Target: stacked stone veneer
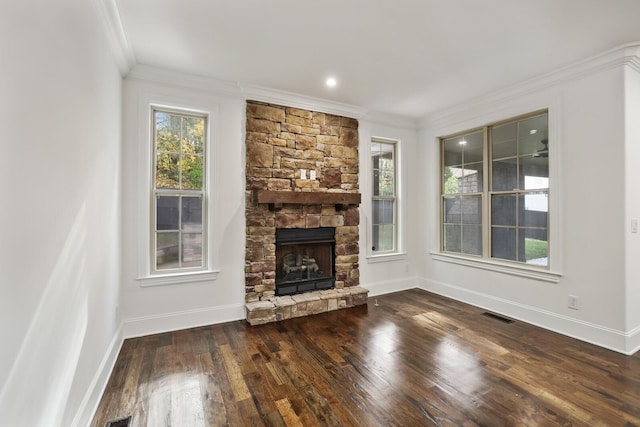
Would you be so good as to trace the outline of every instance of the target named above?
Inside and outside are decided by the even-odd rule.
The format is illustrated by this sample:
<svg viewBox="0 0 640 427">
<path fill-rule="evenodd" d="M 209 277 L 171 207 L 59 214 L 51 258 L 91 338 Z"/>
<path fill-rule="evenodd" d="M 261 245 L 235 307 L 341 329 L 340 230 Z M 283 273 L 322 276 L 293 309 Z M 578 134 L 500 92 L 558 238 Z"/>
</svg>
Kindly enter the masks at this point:
<svg viewBox="0 0 640 427">
<path fill-rule="evenodd" d="M 247 318 L 250 324 L 258 324 L 349 307 L 366 303 L 367 290 L 359 287 L 359 206 L 343 206 L 312 204 L 286 204 L 271 210 L 268 204 L 255 204 L 252 199 L 253 190 L 265 190 L 291 192 L 358 193 L 359 160 L 358 155 L 358 123 L 355 119 L 288 107 L 248 101 L 246 112 L 246 211 L 245 294 Z M 336 231 L 335 259 L 336 289 L 312 292 L 300 295 L 276 297 L 276 257 L 275 228 L 313 228 L 334 226 Z M 316 172 L 316 180 L 301 179 L 300 169 L 306 169 L 308 179 L 312 170 Z"/>
</svg>

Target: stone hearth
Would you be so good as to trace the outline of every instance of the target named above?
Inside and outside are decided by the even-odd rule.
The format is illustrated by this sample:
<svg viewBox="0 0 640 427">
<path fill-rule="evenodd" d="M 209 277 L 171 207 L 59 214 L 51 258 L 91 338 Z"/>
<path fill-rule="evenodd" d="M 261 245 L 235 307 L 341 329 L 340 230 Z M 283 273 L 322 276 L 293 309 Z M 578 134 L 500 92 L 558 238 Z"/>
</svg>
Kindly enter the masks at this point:
<svg viewBox="0 0 640 427">
<path fill-rule="evenodd" d="M 247 319 L 250 324 L 258 324 L 350 307 L 366 303 L 367 290 L 359 286 L 359 240 L 358 123 L 355 119 L 252 101 L 248 101 L 246 113 L 246 209 L 245 296 Z M 316 291 L 288 296 L 276 297 L 276 229 L 335 227 L 335 289 Z"/>
<path fill-rule="evenodd" d="M 251 325 L 256 325 L 326 312 L 366 304 L 368 294 L 368 290 L 359 286 L 347 288 L 317 291 L 288 296 L 281 296 L 246 304 L 247 320 Z"/>
</svg>

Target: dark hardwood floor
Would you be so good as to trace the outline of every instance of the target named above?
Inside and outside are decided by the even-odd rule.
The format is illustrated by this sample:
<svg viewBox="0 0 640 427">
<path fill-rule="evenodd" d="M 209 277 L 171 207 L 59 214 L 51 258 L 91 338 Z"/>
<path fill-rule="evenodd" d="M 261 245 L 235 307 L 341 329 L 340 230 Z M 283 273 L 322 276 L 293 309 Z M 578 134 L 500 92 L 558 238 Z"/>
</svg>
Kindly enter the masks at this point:
<svg viewBox="0 0 640 427">
<path fill-rule="evenodd" d="M 258 425 L 279 426 L 349 425 L 374 426 L 478 426 L 640 426 L 640 355 L 625 356 L 517 321 L 508 324 L 481 314 L 485 311 L 417 289 L 377 297 L 379 307 L 371 300 L 364 306 L 259 326 L 250 326 L 244 321 L 234 322 L 126 340 L 92 424 L 102 427 L 105 421 L 131 415 L 133 426 L 233 426 Z"/>
</svg>

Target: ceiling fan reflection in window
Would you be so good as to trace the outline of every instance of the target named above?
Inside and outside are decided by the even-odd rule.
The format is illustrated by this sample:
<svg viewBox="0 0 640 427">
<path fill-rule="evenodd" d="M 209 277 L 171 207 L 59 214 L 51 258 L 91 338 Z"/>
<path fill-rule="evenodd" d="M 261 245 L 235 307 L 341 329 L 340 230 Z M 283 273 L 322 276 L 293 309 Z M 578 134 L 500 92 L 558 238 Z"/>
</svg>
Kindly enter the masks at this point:
<svg viewBox="0 0 640 427">
<path fill-rule="evenodd" d="M 532 157 L 539 158 L 548 158 L 548 139 L 547 139 L 540 140 L 544 147 L 532 154 Z"/>
</svg>

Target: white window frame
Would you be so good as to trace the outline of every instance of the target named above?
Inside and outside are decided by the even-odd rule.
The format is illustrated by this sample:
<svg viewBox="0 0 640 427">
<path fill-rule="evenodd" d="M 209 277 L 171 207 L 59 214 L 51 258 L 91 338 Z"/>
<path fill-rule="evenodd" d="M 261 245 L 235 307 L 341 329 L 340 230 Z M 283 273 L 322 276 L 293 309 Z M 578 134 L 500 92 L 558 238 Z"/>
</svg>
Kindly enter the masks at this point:
<svg viewBox="0 0 640 427">
<path fill-rule="evenodd" d="M 208 130 L 209 116 L 206 114 L 189 111 L 157 107 L 153 106 L 151 114 L 151 132 L 152 156 L 151 203 L 151 237 L 150 241 L 151 271 L 152 275 L 202 271 L 207 269 L 207 219 L 208 193 L 207 182 Z M 177 116 L 199 118 L 204 120 L 204 144 L 202 151 L 203 170 L 202 189 L 198 190 L 176 189 L 158 188 L 156 184 L 157 174 L 157 160 L 158 156 L 156 118 L 156 113 L 164 113 Z M 158 235 L 161 231 L 157 229 L 157 199 L 162 196 L 177 197 L 181 201 L 182 197 L 200 197 L 202 201 L 202 227 L 201 231 L 202 237 L 201 250 L 202 265 L 197 267 L 187 267 L 179 266 L 175 268 L 157 269 L 157 243 Z M 180 225 L 178 229 L 178 263 L 182 264 L 182 243 L 184 232 Z M 179 224 L 182 224 L 182 210 L 181 203 L 179 203 Z M 182 143 L 180 149 L 180 157 L 182 157 Z"/>
<path fill-rule="evenodd" d="M 215 254 L 211 227 L 214 223 L 212 202 L 214 185 L 213 178 L 214 143 L 213 139 L 217 110 L 198 108 L 189 102 L 176 102 L 159 97 L 162 101 L 154 101 L 150 95 L 146 95 L 138 102 L 138 136 L 139 140 L 138 159 L 138 212 L 138 273 L 136 279 L 141 287 L 175 285 L 198 282 L 209 282 L 217 279 L 219 272 L 214 266 Z M 203 173 L 205 177 L 205 199 L 203 209 L 203 267 L 166 270 L 155 270 L 154 263 L 155 240 L 154 236 L 155 224 L 155 205 L 153 200 L 155 184 L 155 156 L 153 124 L 155 110 L 174 112 L 180 114 L 206 116 L 207 124 L 205 131 L 206 140 L 204 149 L 205 157 Z"/>
<path fill-rule="evenodd" d="M 369 209 L 367 232 L 368 237 L 367 252 L 367 262 L 371 263 L 386 262 L 405 259 L 407 255 L 403 251 L 404 240 L 403 237 L 403 225 L 404 211 L 402 205 L 403 174 L 402 163 L 402 142 L 397 139 L 375 136 L 370 138 L 370 144 L 366 152 L 368 169 L 368 174 L 371 180 L 370 188 L 371 194 Z M 391 251 L 373 251 L 373 201 L 377 199 L 377 196 L 373 196 L 374 181 L 373 176 L 374 173 L 372 164 L 371 145 L 375 143 L 393 144 L 394 148 L 395 195 L 394 200 L 395 236 L 394 249 Z"/>
<path fill-rule="evenodd" d="M 490 172 L 487 143 L 488 145 L 487 131 L 490 127 L 546 113 L 548 118 L 548 139 L 557 141 L 560 134 L 560 120 L 558 110 L 552 112 L 550 107 L 543 108 L 530 109 L 528 113 L 517 113 L 506 119 L 495 120 L 483 125 L 471 125 L 463 131 L 451 132 L 436 138 L 438 149 L 438 173 L 438 225 L 439 235 L 437 251 L 431 252 L 431 256 L 434 260 L 466 266 L 549 282 L 558 283 L 562 274 L 557 269 L 563 263 L 557 249 L 561 244 L 561 234 L 558 228 L 554 227 L 560 214 L 560 207 L 556 202 L 559 196 L 559 182 L 557 170 L 557 165 L 559 161 L 558 148 L 555 144 L 550 150 L 549 176 L 550 184 L 548 189 L 549 201 L 548 226 L 549 255 L 548 264 L 545 268 L 529 264 L 493 258 L 489 255 L 487 241 L 490 237 L 490 204 L 487 200 L 490 196 L 488 176 Z M 442 177 L 443 171 L 442 140 L 472 132 L 483 128 L 485 135 L 485 145 L 484 150 L 485 158 L 484 165 L 485 177 L 482 195 L 483 201 L 483 256 L 467 255 L 463 253 L 445 252 L 443 248 L 444 241 L 443 230 L 443 212 L 442 208 L 443 198 Z"/>
</svg>

